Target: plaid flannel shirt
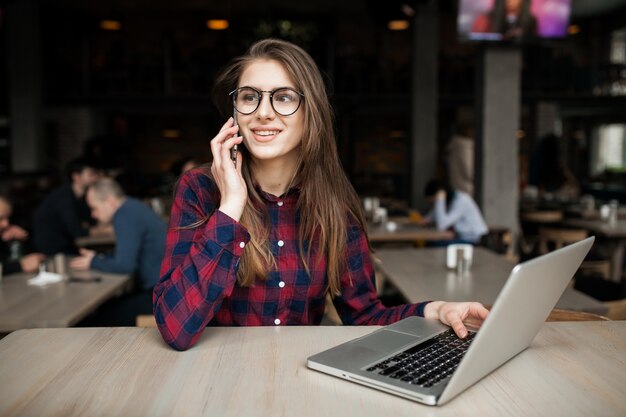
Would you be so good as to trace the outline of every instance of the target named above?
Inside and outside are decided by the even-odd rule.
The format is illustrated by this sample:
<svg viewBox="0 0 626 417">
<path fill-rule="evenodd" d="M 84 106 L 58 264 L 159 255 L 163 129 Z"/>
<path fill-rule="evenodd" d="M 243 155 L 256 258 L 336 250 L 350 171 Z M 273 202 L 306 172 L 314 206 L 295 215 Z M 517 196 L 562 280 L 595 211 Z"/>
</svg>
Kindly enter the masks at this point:
<svg viewBox="0 0 626 417">
<path fill-rule="evenodd" d="M 219 202 L 219 193 L 214 182 L 199 170 L 194 170 L 181 177 L 176 189 L 159 282 L 154 288 L 153 305 L 157 325 L 165 341 L 175 349 L 184 350 L 194 345 L 206 326 L 318 325 L 323 317 L 328 282 L 325 257 L 317 252 L 316 243 L 312 245 L 308 274 L 299 254 L 298 229 L 300 212 L 297 208 L 299 190 L 293 188 L 280 198 L 260 191 L 271 223 L 270 234 L 267 242 L 276 260 L 276 266 L 264 279 L 258 278 L 252 287 L 243 287 L 238 284 L 236 276 L 241 256 L 250 239 L 249 233 L 244 226 L 217 209 Z M 426 302 L 387 308 L 378 300 L 374 280 L 374 270 L 365 233 L 356 222 L 352 222 L 347 230 L 346 269 L 341 276 L 341 294 L 332 300 L 344 324 L 353 325 L 386 325 L 412 315 L 422 315 Z M 208 221 L 194 228 L 185 228 L 210 214 Z"/>
</svg>

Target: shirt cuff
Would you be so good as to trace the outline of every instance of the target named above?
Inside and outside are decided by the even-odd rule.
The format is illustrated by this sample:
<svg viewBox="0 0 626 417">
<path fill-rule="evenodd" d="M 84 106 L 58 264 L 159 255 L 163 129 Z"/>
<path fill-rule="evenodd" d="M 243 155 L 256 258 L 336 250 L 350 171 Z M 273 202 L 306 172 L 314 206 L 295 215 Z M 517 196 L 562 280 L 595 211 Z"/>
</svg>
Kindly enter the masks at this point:
<svg viewBox="0 0 626 417">
<path fill-rule="evenodd" d="M 424 312 L 426 305 L 433 301 L 432 300 L 423 302 L 417 304 L 417 308 L 416 313 L 419 317 L 424 317 Z"/>
<path fill-rule="evenodd" d="M 245 227 L 229 216 L 217 209 L 206 224 L 207 235 L 210 241 L 211 239 L 223 248 L 239 258 L 242 255 L 245 247 L 250 240 L 250 235 Z"/>
</svg>

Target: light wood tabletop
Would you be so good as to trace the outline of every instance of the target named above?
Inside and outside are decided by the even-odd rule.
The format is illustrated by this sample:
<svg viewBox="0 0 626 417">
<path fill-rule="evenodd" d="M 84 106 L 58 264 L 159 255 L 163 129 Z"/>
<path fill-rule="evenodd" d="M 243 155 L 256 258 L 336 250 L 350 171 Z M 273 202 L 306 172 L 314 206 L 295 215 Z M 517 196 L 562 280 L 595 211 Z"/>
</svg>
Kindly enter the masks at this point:
<svg viewBox="0 0 626 417">
<path fill-rule="evenodd" d="M 441 416 L 477 415 L 484 416 L 624 416 L 626 410 L 626 322 L 564 322 L 545 324 L 529 348 L 441 408 L 427 406 L 308 369 L 305 362 L 308 356 L 373 331 L 376 327 L 345 326 L 208 328 L 194 348 L 185 352 L 177 352 L 165 345 L 156 329 L 124 328 L 80 328 L 23 330 L 12 333 L 0 342 L 0 415 L 7 416 L 231 416 L 414 416 L 418 415 Z"/>
<path fill-rule="evenodd" d="M 12 274 L 4 277 L 0 285 L 0 333 L 8 332 L 19 329 L 45 327 L 65 327 L 73 325 L 85 317 L 106 301 L 116 295 L 122 293 L 131 281 L 131 274 L 113 274 L 96 271 L 71 271 L 70 276 L 77 278 L 87 278 L 100 277 L 99 282 L 84 282 L 64 281 L 41 286 L 29 285 L 26 281 L 36 275 L 26 273 Z"/>
<path fill-rule="evenodd" d="M 380 260 L 378 266 L 387 278 L 402 294 L 411 303 L 428 300 L 463 301 L 475 301 L 492 305 L 515 265 L 499 255 L 484 248 L 474 247 L 472 266 L 467 274 L 460 276 L 453 270 L 447 269 L 445 264 L 446 248 L 436 248 L 417 249 L 409 248 L 380 249 L 375 251 L 374 257 Z M 556 308 L 579 311 L 585 311 L 598 314 L 606 314 L 608 309 L 604 304 L 572 288 L 567 288 L 557 304 Z"/>
<path fill-rule="evenodd" d="M 389 220 L 394 223 L 396 228 L 392 230 L 384 226 L 370 226 L 368 229 L 368 238 L 371 243 L 396 242 L 403 242 L 407 243 L 433 241 L 452 240 L 455 236 L 451 230 L 443 230 L 441 231 L 431 227 L 426 227 L 400 220 Z"/>
</svg>

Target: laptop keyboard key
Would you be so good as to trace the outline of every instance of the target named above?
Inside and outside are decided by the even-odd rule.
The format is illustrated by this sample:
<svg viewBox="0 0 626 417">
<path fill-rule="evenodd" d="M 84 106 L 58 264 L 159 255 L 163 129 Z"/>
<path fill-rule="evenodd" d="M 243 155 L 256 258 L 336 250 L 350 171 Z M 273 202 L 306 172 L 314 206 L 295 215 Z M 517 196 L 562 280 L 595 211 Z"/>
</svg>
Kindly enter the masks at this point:
<svg viewBox="0 0 626 417">
<path fill-rule="evenodd" d="M 376 372 L 380 370 L 379 374 L 394 379 L 415 385 L 430 387 L 449 377 L 454 372 L 475 336 L 475 333 L 471 333 L 464 339 L 459 339 L 451 329 L 450 330 L 418 345 L 412 347 L 368 368 L 368 372 Z"/>
</svg>

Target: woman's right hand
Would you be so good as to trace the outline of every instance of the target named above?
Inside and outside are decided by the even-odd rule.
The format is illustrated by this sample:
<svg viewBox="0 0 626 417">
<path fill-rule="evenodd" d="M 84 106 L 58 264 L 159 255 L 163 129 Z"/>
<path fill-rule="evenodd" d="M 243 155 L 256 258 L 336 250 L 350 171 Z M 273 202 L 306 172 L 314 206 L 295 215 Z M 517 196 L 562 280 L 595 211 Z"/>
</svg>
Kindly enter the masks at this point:
<svg viewBox="0 0 626 417">
<path fill-rule="evenodd" d="M 230 158 L 230 151 L 233 146 L 242 143 L 242 136 L 235 136 L 240 127 L 234 125 L 232 116 L 223 126 L 220 131 L 211 141 L 211 150 L 213 157 L 213 162 L 211 166 L 211 172 L 215 182 L 221 193 L 221 198 L 219 210 L 238 221 L 240 219 L 247 200 L 247 188 L 241 172 L 242 160 L 242 156 L 241 152 L 237 152 L 236 165 Z"/>
</svg>

